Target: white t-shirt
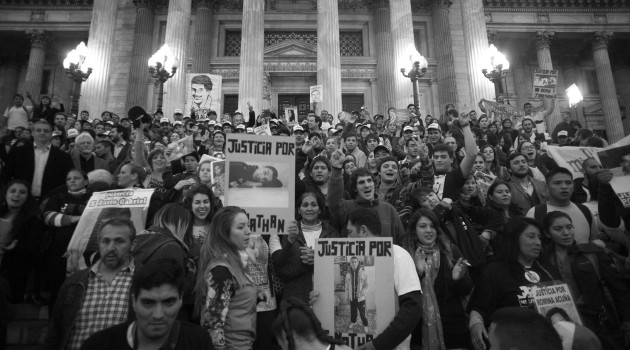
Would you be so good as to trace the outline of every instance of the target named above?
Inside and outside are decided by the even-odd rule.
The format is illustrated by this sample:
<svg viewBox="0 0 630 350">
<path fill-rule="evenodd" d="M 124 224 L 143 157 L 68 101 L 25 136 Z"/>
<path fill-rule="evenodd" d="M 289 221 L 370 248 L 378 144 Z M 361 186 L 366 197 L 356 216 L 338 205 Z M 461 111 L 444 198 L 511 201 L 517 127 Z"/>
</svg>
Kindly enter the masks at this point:
<svg viewBox="0 0 630 350">
<path fill-rule="evenodd" d="M 393 245 L 394 273 L 394 285 L 397 296 L 400 296 L 415 291 L 422 291 L 419 278 L 415 268 L 415 264 L 410 254 L 403 248 L 397 245 Z M 410 346 L 411 334 L 401 343 L 394 349 L 398 350 L 409 350 Z M 398 302 L 398 298 L 396 298 L 396 310 L 397 312 L 399 307 Z"/>
<path fill-rule="evenodd" d="M 543 114 L 543 112 L 536 112 L 530 116 L 531 118 L 534 122 L 536 126 L 537 133 L 546 133 L 547 129 L 545 121 Z"/>
<path fill-rule="evenodd" d="M 572 223 L 575 229 L 575 240 L 578 244 L 582 244 L 590 242 L 592 236 L 595 240 L 597 237 L 597 228 L 595 220 L 592 221 L 592 225 L 589 225 L 587 219 L 575 203 L 571 202 L 569 206 L 563 207 L 558 207 L 547 203 L 547 213 L 554 211 L 558 211 L 566 213 L 571 217 Z M 535 207 L 532 207 L 527 213 L 526 217 L 534 218 Z"/>
<path fill-rule="evenodd" d="M 8 118 L 7 124 L 8 130 L 15 130 L 16 127 L 21 127 L 25 129 L 29 129 L 29 116 L 32 111 L 33 106 L 24 106 L 18 107 L 12 106 L 5 109 L 4 117 Z"/>
</svg>

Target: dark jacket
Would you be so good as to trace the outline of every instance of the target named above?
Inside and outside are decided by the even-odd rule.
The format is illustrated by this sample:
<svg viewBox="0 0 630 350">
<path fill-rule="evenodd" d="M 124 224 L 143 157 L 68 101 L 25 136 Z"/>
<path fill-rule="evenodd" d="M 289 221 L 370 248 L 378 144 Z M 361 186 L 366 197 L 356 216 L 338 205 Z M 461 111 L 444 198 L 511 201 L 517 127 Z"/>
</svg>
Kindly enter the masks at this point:
<svg viewBox="0 0 630 350">
<path fill-rule="evenodd" d="M 35 168 L 35 156 L 33 144 L 26 144 L 25 146 L 15 148 L 8 154 L 8 159 L 0 177 L 1 183 L 5 184 L 14 179 L 21 179 L 31 183 L 33 179 Z M 67 172 L 73 168 L 73 162 L 68 154 L 54 147 L 51 147 L 46 165 L 43 174 L 41 192 L 41 197 L 45 197 L 51 190 L 58 186 L 65 184 Z"/>
<path fill-rule="evenodd" d="M 106 160 L 96 156 L 95 154 L 91 154 L 94 161 L 94 170 L 101 169 L 105 170 L 110 171 L 110 164 L 111 163 Z M 81 166 L 81 162 L 80 157 L 82 156 L 78 153 L 74 153 L 71 157 L 73 164 L 74 168 L 83 170 Z"/>
<path fill-rule="evenodd" d="M 531 197 L 513 176 L 509 183 L 511 195 L 511 203 L 515 204 L 521 211 L 522 215 L 526 215 L 530 208 L 547 202 L 549 198 L 548 190 L 545 183 L 539 180 L 534 179 L 530 176 L 530 181 L 535 191 Z"/>
<path fill-rule="evenodd" d="M 326 204 L 326 195 L 324 195 L 319 187 L 313 181 L 310 175 L 307 175 L 303 180 L 299 180 L 299 178 L 296 178 L 295 186 L 295 203 L 298 203 L 301 196 L 305 193 L 309 192 L 313 193 L 317 196 L 317 200 L 318 204 L 323 206 L 320 211 L 322 215 L 321 218 L 324 220 L 330 220 L 330 215 L 329 210 Z"/>
<path fill-rule="evenodd" d="M 283 298 L 293 296 L 303 300 L 306 304 L 309 300 L 309 294 L 313 287 L 313 267 L 302 263 L 300 258 L 301 254 L 300 248 L 306 246 L 306 243 L 301 226 L 301 221 L 297 222 L 299 232 L 293 244 L 289 243 L 287 236 L 281 236 L 282 249 L 274 252 L 271 257 L 275 265 L 276 274 L 284 281 Z M 319 238 L 335 238 L 340 237 L 339 233 L 326 221 L 322 221 L 322 231 Z"/>
<path fill-rule="evenodd" d="M 65 349 L 72 329 L 74 327 L 76 318 L 83 302 L 87 288 L 90 269 L 89 267 L 70 276 L 64 283 L 59 291 L 57 299 L 54 305 L 54 309 L 49 320 L 49 324 L 44 346 L 44 349 L 48 350 Z M 128 320 L 135 320 L 135 315 L 132 305 L 132 299 L 130 296 L 128 308 Z M 141 266 L 134 262 L 136 270 Z"/>
</svg>

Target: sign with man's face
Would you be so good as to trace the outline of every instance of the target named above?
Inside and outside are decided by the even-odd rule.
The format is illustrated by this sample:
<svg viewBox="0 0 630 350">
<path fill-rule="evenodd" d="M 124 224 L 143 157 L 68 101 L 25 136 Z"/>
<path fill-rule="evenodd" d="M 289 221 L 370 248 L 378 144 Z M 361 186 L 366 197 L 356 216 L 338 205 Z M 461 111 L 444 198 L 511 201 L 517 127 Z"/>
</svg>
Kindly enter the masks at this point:
<svg viewBox="0 0 630 350">
<path fill-rule="evenodd" d="M 186 107 L 184 114 L 189 115 L 194 115 L 198 118 L 202 116 L 207 116 L 208 112 L 213 111 L 219 113 L 221 108 L 221 101 L 222 95 L 221 91 L 222 83 L 222 76 L 203 73 L 188 73 L 186 81 L 187 90 Z"/>
<path fill-rule="evenodd" d="M 310 103 L 318 103 L 322 102 L 322 92 L 323 86 L 321 85 L 317 85 L 313 86 L 310 86 Z"/>
</svg>

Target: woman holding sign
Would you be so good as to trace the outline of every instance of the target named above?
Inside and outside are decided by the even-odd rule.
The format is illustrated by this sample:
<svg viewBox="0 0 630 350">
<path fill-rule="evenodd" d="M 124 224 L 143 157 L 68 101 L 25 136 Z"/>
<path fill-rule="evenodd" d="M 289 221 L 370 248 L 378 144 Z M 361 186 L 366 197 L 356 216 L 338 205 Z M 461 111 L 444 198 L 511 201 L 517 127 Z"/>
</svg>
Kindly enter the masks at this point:
<svg viewBox="0 0 630 350">
<path fill-rule="evenodd" d="M 551 241 L 544 249 L 544 261 L 552 265 L 555 271 L 562 277 L 562 281 L 568 284 L 584 325 L 597 334 L 605 349 L 625 349 L 630 339 L 630 283 L 616 267 L 614 260 L 603 248 L 593 243 L 589 243 L 577 245 L 575 241 L 575 229 L 569 215 L 563 212 L 555 211 L 547 214 L 544 219 L 545 237 Z"/>
</svg>

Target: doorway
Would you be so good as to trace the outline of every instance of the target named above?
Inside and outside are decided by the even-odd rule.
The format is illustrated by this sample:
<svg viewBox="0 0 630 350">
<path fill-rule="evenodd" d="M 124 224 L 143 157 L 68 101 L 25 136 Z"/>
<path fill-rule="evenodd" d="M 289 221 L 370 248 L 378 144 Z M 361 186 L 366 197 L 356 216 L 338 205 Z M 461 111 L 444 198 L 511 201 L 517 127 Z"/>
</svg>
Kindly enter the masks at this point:
<svg viewBox="0 0 630 350">
<path fill-rule="evenodd" d="M 307 114 L 310 109 L 310 96 L 307 94 L 278 94 L 278 116 L 285 116 L 285 108 L 297 107 L 298 117 L 298 121 L 300 122 L 306 118 Z"/>
</svg>

